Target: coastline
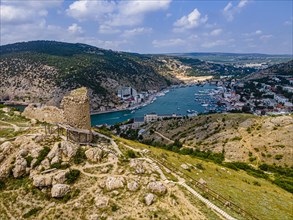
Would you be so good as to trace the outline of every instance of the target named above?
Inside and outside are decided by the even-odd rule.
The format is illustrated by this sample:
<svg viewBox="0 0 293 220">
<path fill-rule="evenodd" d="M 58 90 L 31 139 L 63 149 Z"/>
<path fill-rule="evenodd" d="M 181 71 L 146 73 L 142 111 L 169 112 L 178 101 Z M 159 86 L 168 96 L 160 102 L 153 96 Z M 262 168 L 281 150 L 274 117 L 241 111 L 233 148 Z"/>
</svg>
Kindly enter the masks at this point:
<svg viewBox="0 0 293 220">
<path fill-rule="evenodd" d="M 164 96 L 170 89 L 178 88 L 192 86 L 207 82 L 207 80 L 209 80 L 213 79 L 213 76 L 202 76 L 198 77 L 182 77 L 179 79 L 183 81 L 183 83 L 169 86 L 153 94 L 151 94 L 145 102 L 137 104 L 130 107 L 128 107 L 124 109 L 114 109 L 103 111 L 94 111 L 89 114 L 92 115 L 96 115 L 110 113 L 114 112 L 129 111 L 136 110 L 142 107 L 144 107 L 150 104 L 156 100 L 156 97 L 162 96 L 162 92 Z"/>
</svg>

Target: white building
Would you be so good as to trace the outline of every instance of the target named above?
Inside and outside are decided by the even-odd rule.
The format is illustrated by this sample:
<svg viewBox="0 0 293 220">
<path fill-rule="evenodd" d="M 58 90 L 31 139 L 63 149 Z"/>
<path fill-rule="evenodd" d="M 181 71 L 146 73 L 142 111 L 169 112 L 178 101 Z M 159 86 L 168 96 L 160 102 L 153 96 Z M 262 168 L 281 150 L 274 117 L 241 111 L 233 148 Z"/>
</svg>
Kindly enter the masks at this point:
<svg viewBox="0 0 293 220">
<path fill-rule="evenodd" d="M 149 113 L 151 114 L 146 114 L 144 117 L 144 122 L 147 123 L 151 122 L 156 121 L 160 118 L 159 117 L 156 113 Z"/>
<path fill-rule="evenodd" d="M 130 87 L 123 87 L 119 89 L 118 88 L 117 96 L 122 99 L 127 99 L 132 97 L 136 97 L 137 96 L 137 92 L 134 88 Z"/>
</svg>

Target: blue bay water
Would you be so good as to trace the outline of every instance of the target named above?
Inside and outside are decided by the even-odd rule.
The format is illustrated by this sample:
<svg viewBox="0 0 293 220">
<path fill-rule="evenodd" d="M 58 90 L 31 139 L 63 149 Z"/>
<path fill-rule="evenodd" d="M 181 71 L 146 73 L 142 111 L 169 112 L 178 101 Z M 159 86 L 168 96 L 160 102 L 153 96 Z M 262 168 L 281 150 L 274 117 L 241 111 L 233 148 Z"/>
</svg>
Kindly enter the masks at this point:
<svg viewBox="0 0 293 220">
<path fill-rule="evenodd" d="M 195 100 L 195 93 L 199 93 L 203 91 L 200 90 L 207 90 L 216 88 L 216 86 L 207 84 L 203 86 L 195 86 L 176 88 L 172 89 L 164 96 L 157 97 L 157 100 L 150 104 L 137 110 L 133 113 L 128 110 L 117 112 L 106 113 L 94 115 L 91 116 L 91 120 L 92 126 L 104 124 L 113 125 L 116 123 L 125 121 L 131 118 L 142 117 L 146 114 L 154 112 L 158 114 L 174 114 L 187 115 L 187 110 L 194 110 L 198 112 L 198 113 L 202 113 L 206 111 L 205 107 L 203 107 L 200 101 Z M 200 95 L 201 99 L 212 99 L 207 95 Z"/>
</svg>

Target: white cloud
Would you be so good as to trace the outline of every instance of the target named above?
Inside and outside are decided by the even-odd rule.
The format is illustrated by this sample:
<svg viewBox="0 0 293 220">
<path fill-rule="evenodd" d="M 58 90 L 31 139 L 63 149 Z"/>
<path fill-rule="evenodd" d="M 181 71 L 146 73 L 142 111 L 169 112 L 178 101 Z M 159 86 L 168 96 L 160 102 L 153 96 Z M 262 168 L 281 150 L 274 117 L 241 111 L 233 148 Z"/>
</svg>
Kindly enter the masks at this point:
<svg viewBox="0 0 293 220">
<path fill-rule="evenodd" d="M 180 46 L 185 44 L 185 41 L 179 38 L 175 39 L 171 39 L 163 40 L 154 40 L 152 41 L 152 45 L 157 48 L 165 47 L 169 47 Z"/>
<path fill-rule="evenodd" d="M 287 26 L 292 26 L 293 21 L 293 17 L 290 17 L 292 18 L 284 22 L 284 25 Z"/>
<path fill-rule="evenodd" d="M 101 34 L 117 34 L 121 32 L 120 30 L 107 25 L 103 25 L 103 24 L 99 26 L 99 28 L 98 32 Z"/>
<path fill-rule="evenodd" d="M 129 29 L 131 30 L 125 30 L 123 34 L 122 35 L 122 36 L 127 37 L 132 37 L 136 35 L 144 34 L 148 34 L 152 32 L 152 28 L 138 27 L 140 28 Z"/>
<path fill-rule="evenodd" d="M 33 22 L 35 22 L 35 23 L 39 20 L 47 16 L 48 14 L 47 8 L 48 9 L 54 7 L 59 7 L 63 1 L 63 0 L 41 1 L 35 1 L 31 0 L 23 1 L 15 1 L 1 0 L 0 11 L 0 15 L 1 25 L 14 25 L 25 24 Z"/>
<path fill-rule="evenodd" d="M 131 26 L 139 24 L 143 21 L 146 14 L 156 11 L 160 10 L 164 10 L 168 8 L 171 0 L 144 1 L 142 0 L 122 1 L 92 0 L 79 0 L 72 3 L 66 11 L 68 15 L 80 21 L 89 20 L 94 20 L 98 21 L 101 25 L 114 26 Z"/>
<path fill-rule="evenodd" d="M 108 13 L 112 13 L 115 9 L 116 7 L 116 3 L 112 1 L 104 1 L 84 0 L 80 0 L 72 3 L 66 11 L 68 15 L 80 21 L 87 20 L 96 20 L 100 19 Z"/>
<path fill-rule="evenodd" d="M 187 29 L 192 29 L 197 27 L 207 22 L 208 18 L 207 14 L 203 17 L 202 18 L 201 14 L 196 7 L 191 13 L 187 15 L 182 17 L 176 21 L 173 25 L 175 26 L 174 30 L 175 32 L 179 32 L 183 31 Z"/>
<path fill-rule="evenodd" d="M 263 42 L 267 41 L 273 37 L 273 35 L 262 35 L 261 37 L 260 35 L 260 40 L 265 41 Z"/>
<path fill-rule="evenodd" d="M 84 32 L 81 26 L 80 26 L 75 23 L 71 25 L 70 25 L 67 30 L 68 30 L 69 33 L 74 34 L 82 34 Z"/>
<path fill-rule="evenodd" d="M 210 32 L 211 37 L 212 36 L 217 36 L 221 34 L 223 30 L 221 29 L 216 29 Z"/>
<path fill-rule="evenodd" d="M 255 34 L 258 35 L 262 34 L 262 31 L 261 30 L 257 30 L 256 29 Z"/>
<path fill-rule="evenodd" d="M 229 40 L 221 40 L 211 41 L 205 42 L 202 44 L 200 45 L 204 48 L 211 48 L 219 46 L 227 45 L 232 43 L 236 40 L 232 39 L 227 39 Z"/>
<path fill-rule="evenodd" d="M 235 14 L 240 13 L 240 12 L 242 9 L 243 8 L 248 4 L 248 0 L 240 0 L 238 4 L 235 6 L 233 6 L 232 2 L 230 2 L 224 7 L 223 12 L 224 15 L 228 21 L 232 21 L 234 18 Z"/>
</svg>

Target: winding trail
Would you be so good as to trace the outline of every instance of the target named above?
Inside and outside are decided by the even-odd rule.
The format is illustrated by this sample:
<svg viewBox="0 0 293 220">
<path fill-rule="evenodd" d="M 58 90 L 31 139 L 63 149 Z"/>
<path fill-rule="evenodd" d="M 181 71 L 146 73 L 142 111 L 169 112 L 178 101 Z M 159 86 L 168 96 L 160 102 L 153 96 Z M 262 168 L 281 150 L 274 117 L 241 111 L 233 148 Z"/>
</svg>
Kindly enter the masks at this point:
<svg viewBox="0 0 293 220">
<path fill-rule="evenodd" d="M 237 220 L 237 219 L 231 216 L 226 212 L 215 205 L 207 199 L 206 199 L 197 192 L 192 188 L 186 184 L 186 180 L 184 178 L 180 177 L 176 173 L 171 171 L 171 174 L 176 177 L 179 181 L 180 182 L 176 182 L 168 180 L 160 167 L 161 166 L 165 169 L 171 170 L 161 163 L 150 158 L 145 156 L 146 157 L 140 158 L 137 159 L 144 160 L 145 160 L 149 162 L 155 170 L 159 173 L 162 180 L 167 183 L 172 183 L 180 185 L 190 192 L 193 196 L 197 197 L 198 199 L 204 203 L 213 210 L 218 213 L 222 216 L 228 220 Z M 141 153 L 143 156 L 144 154 L 143 150 L 136 149 L 132 147 L 125 144 L 122 144 L 126 147 L 130 149 L 134 150 Z M 160 166 L 158 165 L 159 163 L 160 165 Z"/>
</svg>

